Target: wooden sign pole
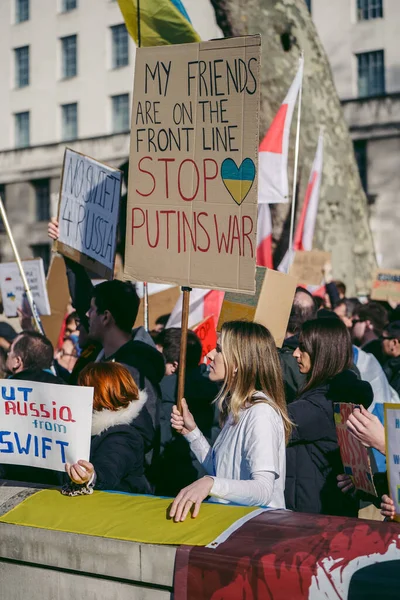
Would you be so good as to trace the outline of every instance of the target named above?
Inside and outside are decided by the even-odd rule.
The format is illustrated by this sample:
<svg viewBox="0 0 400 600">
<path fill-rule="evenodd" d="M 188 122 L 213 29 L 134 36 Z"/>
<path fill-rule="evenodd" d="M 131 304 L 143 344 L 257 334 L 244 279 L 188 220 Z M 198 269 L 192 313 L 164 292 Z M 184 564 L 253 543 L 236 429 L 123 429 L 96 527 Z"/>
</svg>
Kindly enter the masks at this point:
<svg viewBox="0 0 400 600">
<path fill-rule="evenodd" d="M 143 295 L 144 317 L 144 327 L 147 332 L 149 331 L 149 301 L 148 288 L 148 284 L 147 282 L 143 282 Z"/>
<path fill-rule="evenodd" d="M 178 381 L 177 406 L 178 410 L 181 411 L 181 401 L 184 396 L 186 365 L 187 338 L 188 330 L 189 311 L 190 299 L 190 293 L 192 288 L 188 287 L 182 287 L 183 296 L 182 303 L 181 335 L 180 352 L 179 362 Z"/>
<path fill-rule="evenodd" d="M 1 196 L 0 198 L 0 213 L 14 254 L 17 265 L 19 269 L 25 292 L 28 301 L 31 309 L 36 329 L 40 333 L 44 335 L 44 331 L 38 311 L 27 279 L 24 271 L 17 247 L 16 246 L 8 220 L 4 205 Z"/>
</svg>

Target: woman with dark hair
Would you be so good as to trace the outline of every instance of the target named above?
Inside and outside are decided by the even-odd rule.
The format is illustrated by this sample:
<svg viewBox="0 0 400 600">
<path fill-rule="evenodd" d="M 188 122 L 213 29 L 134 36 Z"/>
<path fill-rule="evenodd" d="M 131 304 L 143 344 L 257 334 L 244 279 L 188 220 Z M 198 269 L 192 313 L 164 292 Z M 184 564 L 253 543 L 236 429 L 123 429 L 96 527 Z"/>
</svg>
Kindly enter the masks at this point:
<svg viewBox="0 0 400 600">
<path fill-rule="evenodd" d="M 63 491 L 68 495 L 76 495 L 84 493 L 90 493 L 92 488 L 137 493 L 150 493 L 150 488 L 145 475 L 145 454 L 152 446 L 154 430 L 150 416 L 145 406 L 147 396 L 144 391 L 139 391 L 135 382 L 127 369 L 119 363 L 107 362 L 103 363 L 90 363 L 78 376 L 78 385 L 94 387 L 93 411 L 90 462 L 82 460 L 73 465 L 67 464 L 66 470 L 73 484 L 65 487 Z"/>
<path fill-rule="evenodd" d="M 302 512 L 334 515 L 357 516 L 357 501 L 341 493 L 337 486 L 336 476 L 344 472 L 340 456 L 334 418 L 334 402 L 347 402 L 362 405 L 367 408 L 373 401 L 373 392 L 369 383 L 359 380 L 354 372 L 349 370 L 353 361 L 350 335 L 344 323 L 336 318 L 310 320 L 303 324 L 299 337 L 299 344 L 293 355 L 297 360 L 300 372 L 306 375 L 306 383 L 298 399 L 290 404 L 288 408 L 289 415 L 294 425 L 287 451 L 287 463 L 285 496 L 287 508 Z"/>
</svg>

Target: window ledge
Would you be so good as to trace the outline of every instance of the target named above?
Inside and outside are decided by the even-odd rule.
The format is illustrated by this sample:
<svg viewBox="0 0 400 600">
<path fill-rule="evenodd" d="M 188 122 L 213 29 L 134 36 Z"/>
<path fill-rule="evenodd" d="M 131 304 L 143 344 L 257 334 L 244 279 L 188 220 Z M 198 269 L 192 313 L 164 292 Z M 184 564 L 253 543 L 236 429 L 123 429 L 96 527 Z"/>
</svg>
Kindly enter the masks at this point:
<svg viewBox="0 0 400 600">
<path fill-rule="evenodd" d="M 59 81 L 60 82 L 68 81 L 74 79 L 78 77 L 77 73 L 76 75 L 63 77 L 60 78 Z"/>
</svg>

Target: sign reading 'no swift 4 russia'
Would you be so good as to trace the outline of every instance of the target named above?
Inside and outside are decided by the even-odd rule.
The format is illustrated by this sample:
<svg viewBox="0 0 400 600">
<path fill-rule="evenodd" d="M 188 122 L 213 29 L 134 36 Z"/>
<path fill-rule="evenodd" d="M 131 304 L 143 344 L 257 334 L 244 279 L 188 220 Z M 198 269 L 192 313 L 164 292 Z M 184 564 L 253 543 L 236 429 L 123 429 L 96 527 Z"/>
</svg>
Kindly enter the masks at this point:
<svg viewBox="0 0 400 600">
<path fill-rule="evenodd" d="M 256 228 L 257 224 L 257 182 L 259 130 L 259 80 L 260 36 L 247 37 L 159 48 L 141 48 L 137 50 L 132 118 L 125 266 L 125 276 L 132 279 L 254 293 L 255 287 Z"/>
<path fill-rule="evenodd" d="M 112 279 L 116 249 L 116 241 L 120 199 L 121 181 L 122 172 L 68 148 L 65 152 L 59 206 L 59 238 L 56 244 L 56 248 L 59 252 L 81 264 L 104 278 Z"/>
</svg>

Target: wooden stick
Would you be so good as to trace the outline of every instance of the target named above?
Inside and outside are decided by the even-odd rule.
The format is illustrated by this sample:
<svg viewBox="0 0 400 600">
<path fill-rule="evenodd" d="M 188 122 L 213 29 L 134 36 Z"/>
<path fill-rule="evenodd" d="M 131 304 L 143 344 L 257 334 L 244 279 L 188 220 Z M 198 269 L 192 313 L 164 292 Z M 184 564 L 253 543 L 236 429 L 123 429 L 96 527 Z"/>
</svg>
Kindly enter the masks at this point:
<svg viewBox="0 0 400 600">
<path fill-rule="evenodd" d="M 299 149 L 300 137 L 301 114 L 302 102 L 302 92 L 303 82 L 302 80 L 299 92 L 298 101 L 297 126 L 296 134 L 294 168 L 293 187 L 290 227 L 289 240 L 289 258 L 286 272 L 288 272 L 293 261 L 293 246 L 294 228 L 297 186 L 298 168 Z M 301 55 L 301 60 L 305 60 L 303 51 Z"/>
<path fill-rule="evenodd" d="M 187 341 L 188 327 L 189 313 L 190 297 L 191 287 L 182 287 L 183 296 L 182 303 L 181 332 L 180 357 L 179 358 L 178 384 L 177 403 L 178 410 L 181 411 L 181 401 L 184 395 L 186 368 L 186 361 Z"/>
<path fill-rule="evenodd" d="M 147 332 L 149 331 L 149 301 L 148 288 L 148 284 L 147 282 L 143 282 L 143 290 L 144 322 L 144 327 Z"/>
<path fill-rule="evenodd" d="M 12 233 L 8 220 L 4 205 L 0 195 L 0 214 L 4 224 L 15 258 L 17 265 L 19 269 L 25 292 L 28 301 L 31 309 L 36 329 L 40 333 L 44 335 L 44 331 L 39 314 L 25 273 L 22 264 Z"/>
</svg>

